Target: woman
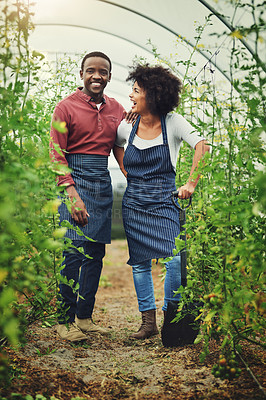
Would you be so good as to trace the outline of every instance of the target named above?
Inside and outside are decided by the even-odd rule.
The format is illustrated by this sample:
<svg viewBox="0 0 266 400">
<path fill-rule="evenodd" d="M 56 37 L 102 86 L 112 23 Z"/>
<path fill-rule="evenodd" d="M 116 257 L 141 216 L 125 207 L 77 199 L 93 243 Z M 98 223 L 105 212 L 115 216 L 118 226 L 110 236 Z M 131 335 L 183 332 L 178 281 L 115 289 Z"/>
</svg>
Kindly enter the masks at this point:
<svg viewBox="0 0 266 400">
<path fill-rule="evenodd" d="M 180 114 L 169 114 L 179 103 L 179 98 L 182 86 L 181 81 L 168 70 L 160 66 L 153 66 L 146 65 L 137 65 L 128 76 L 127 81 L 134 81 L 133 90 L 129 97 L 133 103 L 132 112 L 139 115 L 131 131 L 131 126 L 125 120 L 120 124 L 117 134 L 115 155 L 122 171 L 127 176 L 127 188 L 123 198 L 122 208 L 123 212 L 123 221 L 128 243 L 130 257 L 127 263 L 132 266 L 134 284 L 138 300 L 139 310 L 142 314 L 142 323 L 138 332 L 130 336 L 136 339 L 144 339 L 158 333 L 156 322 L 156 310 L 151 269 L 151 260 L 172 256 L 176 238 L 180 232 L 178 210 L 171 202 L 171 194 L 175 189 L 175 167 L 180 146 L 183 139 L 195 148 L 195 152 L 189 180 L 185 185 L 179 188 L 179 198 L 184 199 L 190 197 L 194 191 L 199 178 L 192 179 L 193 172 L 197 167 L 198 161 L 209 148 L 206 142 Z M 166 274 L 164 286 L 164 304 L 162 310 L 166 312 L 168 302 L 180 300 L 174 293 L 181 284 L 180 256 L 178 255 L 165 264 Z M 125 154 L 122 148 L 128 142 Z"/>
</svg>

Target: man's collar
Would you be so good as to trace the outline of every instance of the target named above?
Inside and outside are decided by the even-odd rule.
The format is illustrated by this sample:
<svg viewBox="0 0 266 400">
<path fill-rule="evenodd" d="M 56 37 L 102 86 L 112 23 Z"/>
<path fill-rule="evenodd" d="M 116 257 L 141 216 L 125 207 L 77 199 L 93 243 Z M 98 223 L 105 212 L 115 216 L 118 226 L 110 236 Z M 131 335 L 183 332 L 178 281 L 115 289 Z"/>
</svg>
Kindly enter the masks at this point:
<svg viewBox="0 0 266 400">
<path fill-rule="evenodd" d="M 98 104 L 102 103 L 106 103 L 106 101 L 103 95 L 102 99 Z M 91 96 L 89 101 L 94 102 L 96 105 L 94 98 L 92 97 Z"/>
<path fill-rule="evenodd" d="M 83 87 L 78 87 L 77 92 L 80 96 L 84 98 L 87 102 L 92 102 L 96 104 L 94 99 L 93 97 L 88 95 L 82 91 Z M 104 94 L 101 101 L 101 103 L 106 103 L 106 100 Z"/>
</svg>

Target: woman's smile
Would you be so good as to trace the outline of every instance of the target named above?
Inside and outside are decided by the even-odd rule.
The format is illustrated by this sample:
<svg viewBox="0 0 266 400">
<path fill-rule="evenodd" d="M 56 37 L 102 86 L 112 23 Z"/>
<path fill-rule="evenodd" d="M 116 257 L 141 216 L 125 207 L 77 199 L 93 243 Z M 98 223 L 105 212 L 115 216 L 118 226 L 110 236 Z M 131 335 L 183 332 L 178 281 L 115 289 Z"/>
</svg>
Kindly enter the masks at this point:
<svg viewBox="0 0 266 400">
<path fill-rule="evenodd" d="M 129 96 L 129 97 L 132 102 L 133 103 L 131 108 L 133 112 L 140 114 L 140 115 L 148 111 L 147 107 L 146 98 L 146 94 L 145 90 L 140 87 L 137 82 L 135 82 L 133 88 L 132 92 Z"/>
</svg>

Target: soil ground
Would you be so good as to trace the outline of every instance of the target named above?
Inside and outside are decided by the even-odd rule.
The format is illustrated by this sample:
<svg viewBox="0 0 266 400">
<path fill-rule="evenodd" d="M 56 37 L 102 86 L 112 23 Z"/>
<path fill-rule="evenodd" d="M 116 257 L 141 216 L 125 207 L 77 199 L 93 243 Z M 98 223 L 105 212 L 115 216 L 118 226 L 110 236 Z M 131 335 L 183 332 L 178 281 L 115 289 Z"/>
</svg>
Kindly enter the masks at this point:
<svg viewBox="0 0 266 400">
<path fill-rule="evenodd" d="M 219 352 L 214 342 L 211 347 L 210 354 L 204 362 L 200 363 L 201 344 L 168 349 L 163 347 L 160 335 L 141 341 L 134 341 L 129 338 L 130 333 L 138 329 L 141 319 L 137 304 L 130 267 L 125 264 L 128 258 L 126 240 L 115 240 L 107 249 L 101 281 L 101 285 L 98 291 L 93 318 L 96 323 L 106 327 L 110 327 L 111 333 L 109 337 L 93 335 L 86 341 L 73 344 L 58 338 L 54 327 L 50 328 L 43 327 L 39 324 L 31 325 L 27 333 L 27 344 L 18 351 L 7 349 L 14 369 L 14 376 L 8 389 L 3 390 L 2 395 L 9 399 L 11 393 L 31 394 L 34 399 L 36 394 L 41 394 L 48 398 L 52 396 L 61 400 L 81 399 L 106 400 L 119 399 L 142 400 L 214 399 L 253 400 L 266 398 L 242 365 L 242 373 L 237 381 L 222 380 L 212 377 L 211 366 L 218 361 Z M 262 385 L 265 377 L 263 377 L 265 358 L 261 350 L 249 346 L 245 349 L 244 356 L 252 370 Z M 162 267 L 154 264 L 153 271 L 155 294 L 158 309 L 157 316 L 158 325 L 161 326 L 163 316 L 161 311 L 163 295 L 163 283 L 160 276 Z"/>
</svg>

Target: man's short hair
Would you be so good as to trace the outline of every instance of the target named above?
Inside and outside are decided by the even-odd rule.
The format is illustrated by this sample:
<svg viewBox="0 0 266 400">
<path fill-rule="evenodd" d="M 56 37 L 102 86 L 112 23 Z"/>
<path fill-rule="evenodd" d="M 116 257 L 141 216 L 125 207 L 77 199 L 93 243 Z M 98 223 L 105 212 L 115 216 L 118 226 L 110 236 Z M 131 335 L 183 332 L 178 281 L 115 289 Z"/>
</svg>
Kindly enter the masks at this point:
<svg viewBox="0 0 266 400">
<path fill-rule="evenodd" d="M 91 52 L 85 55 L 81 63 L 81 70 L 83 70 L 84 64 L 86 59 L 89 58 L 94 57 L 98 57 L 106 59 L 109 63 L 110 67 L 110 71 L 111 73 L 112 65 L 110 58 L 105 54 L 99 51 L 93 51 L 95 52 Z"/>
</svg>

